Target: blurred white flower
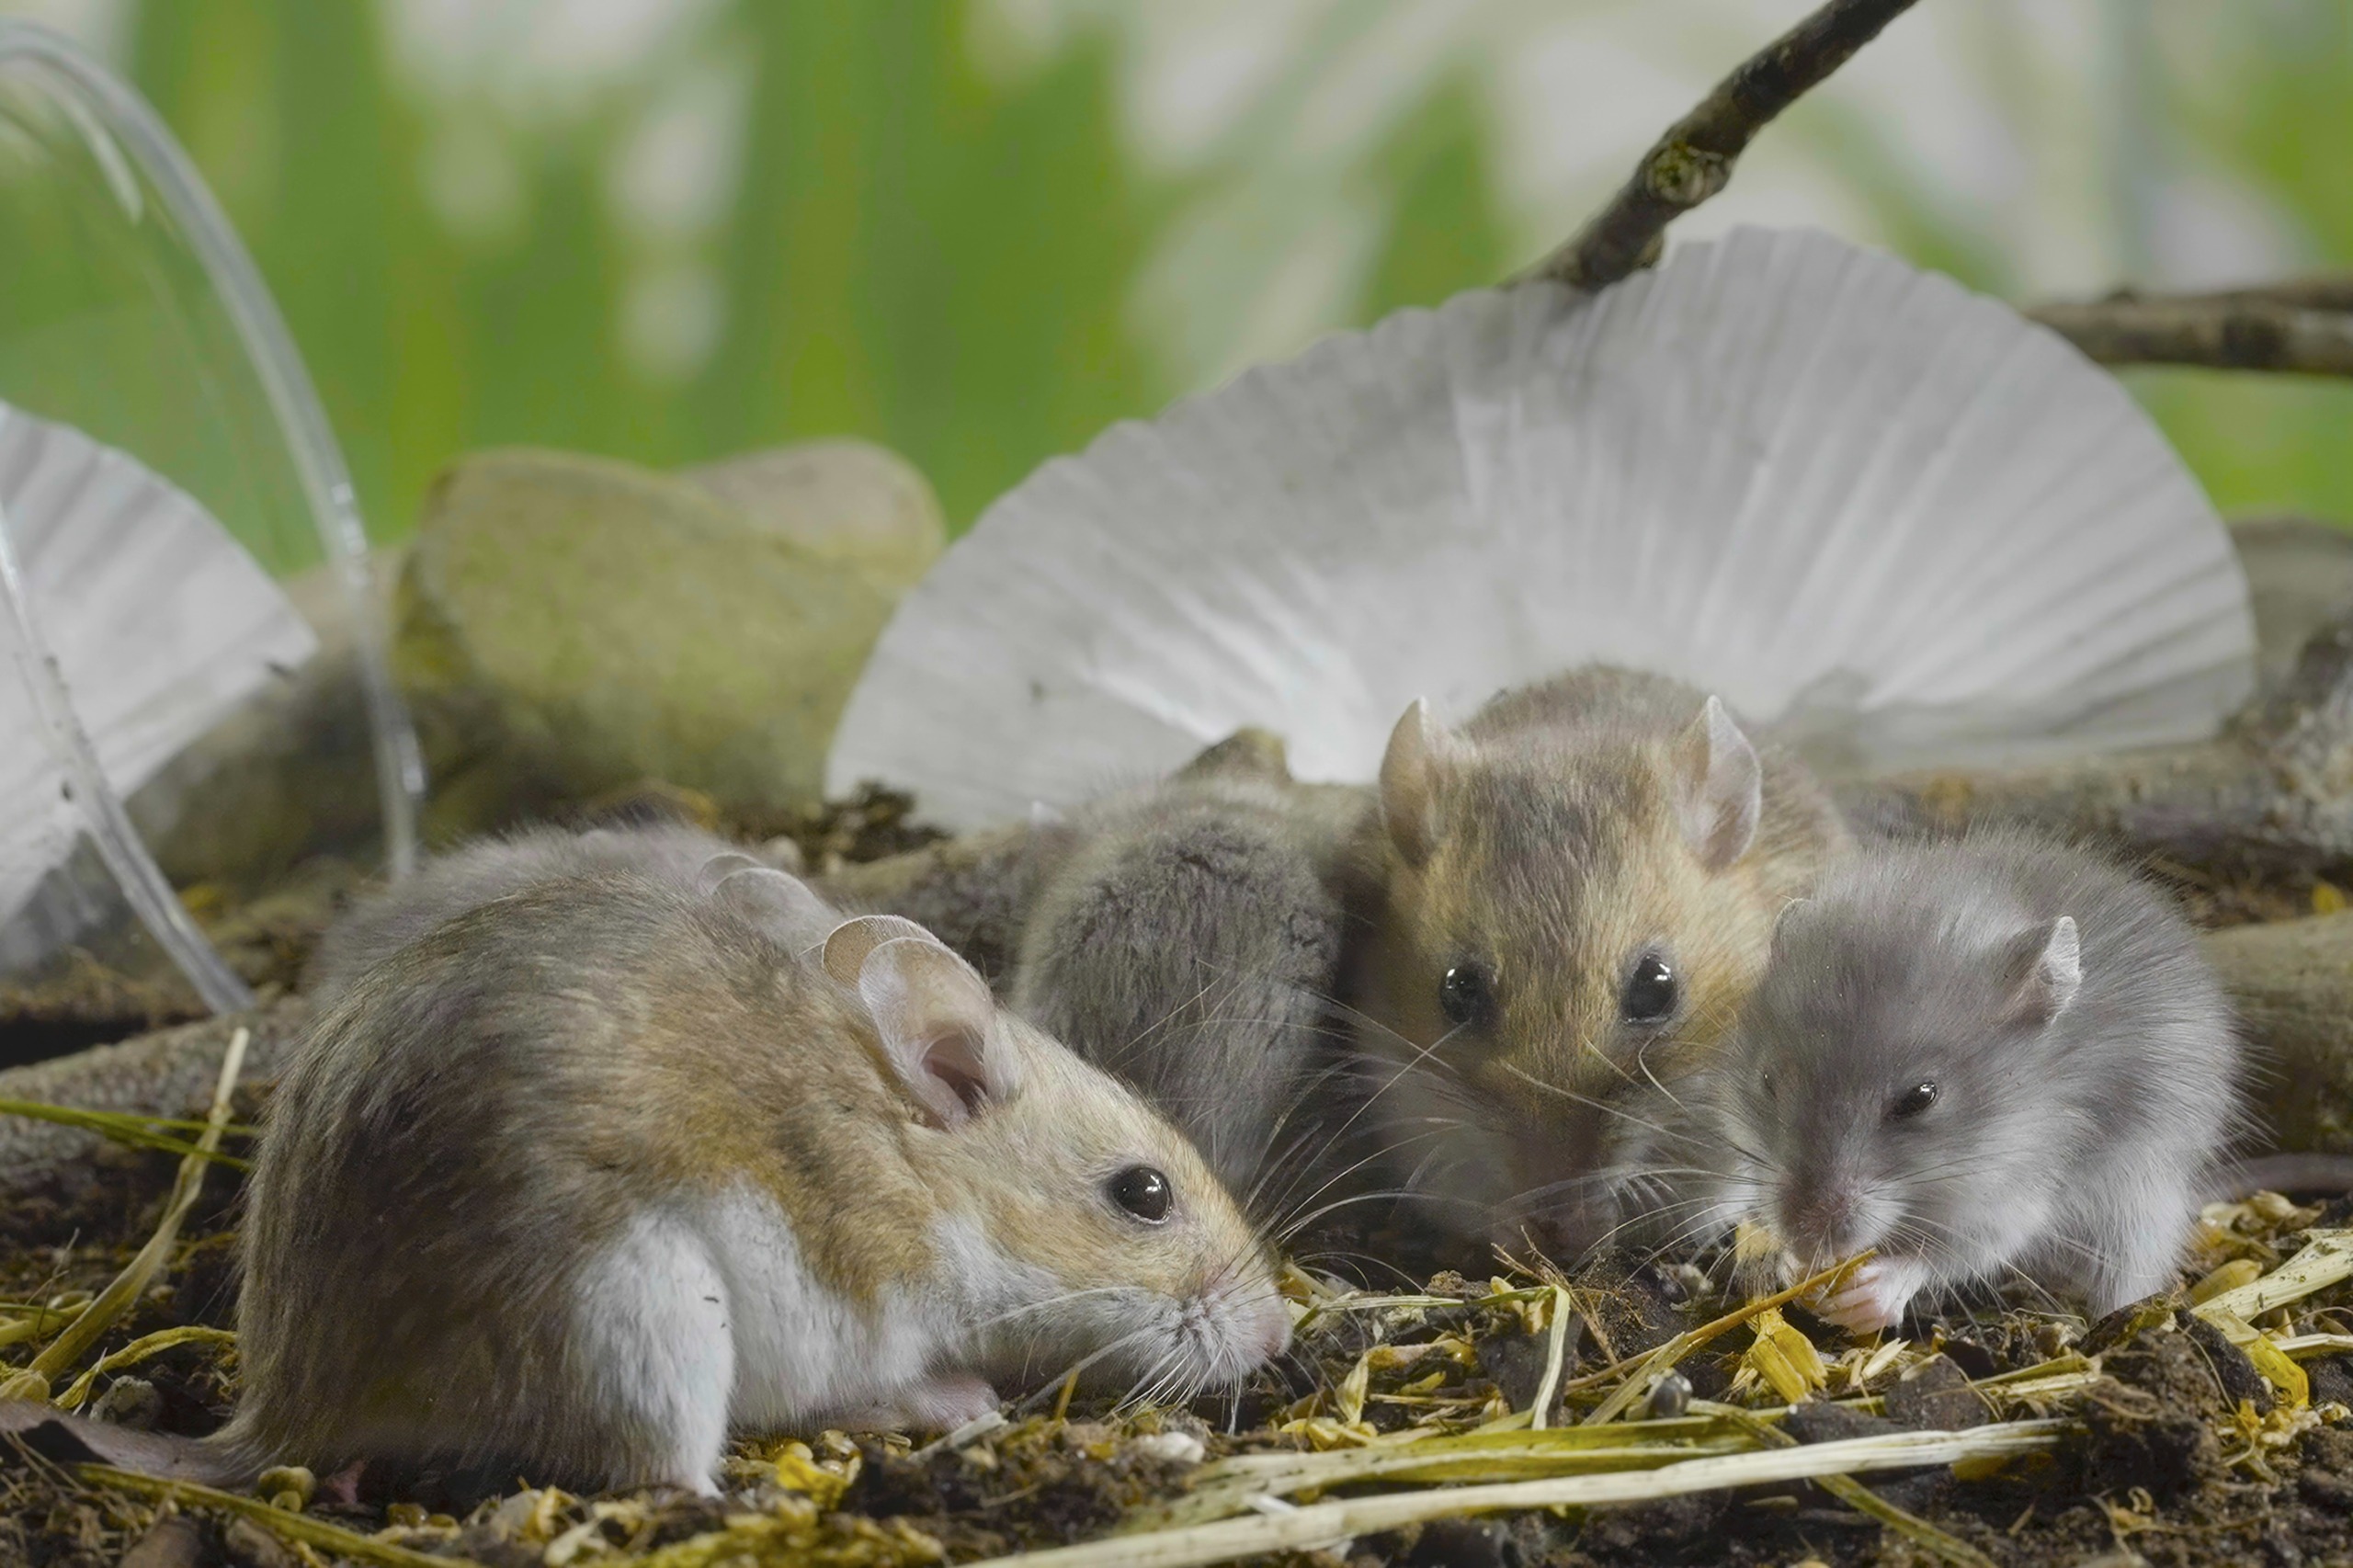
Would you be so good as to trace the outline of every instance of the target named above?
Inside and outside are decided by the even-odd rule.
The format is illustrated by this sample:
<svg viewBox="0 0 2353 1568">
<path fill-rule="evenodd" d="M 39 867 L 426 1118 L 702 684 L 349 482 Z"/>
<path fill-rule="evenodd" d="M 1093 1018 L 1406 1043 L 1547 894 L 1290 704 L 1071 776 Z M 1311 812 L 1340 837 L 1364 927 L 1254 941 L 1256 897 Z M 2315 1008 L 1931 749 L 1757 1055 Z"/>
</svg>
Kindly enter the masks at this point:
<svg viewBox="0 0 2353 1568">
<path fill-rule="evenodd" d="M 703 367 L 715 348 L 724 318 L 723 291 L 714 268 L 689 257 L 638 267 L 624 287 L 619 316 L 620 348 L 632 368 L 652 383 L 674 385 L 686 381 Z"/>
</svg>

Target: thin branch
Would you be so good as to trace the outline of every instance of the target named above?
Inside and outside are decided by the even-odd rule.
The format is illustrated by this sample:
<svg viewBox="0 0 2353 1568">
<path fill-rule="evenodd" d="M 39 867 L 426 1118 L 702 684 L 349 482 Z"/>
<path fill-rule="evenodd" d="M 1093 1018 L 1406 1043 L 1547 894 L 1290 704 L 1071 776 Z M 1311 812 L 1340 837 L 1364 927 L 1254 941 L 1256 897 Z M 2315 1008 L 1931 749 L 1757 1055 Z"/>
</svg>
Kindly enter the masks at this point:
<svg viewBox="0 0 2353 1568">
<path fill-rule="evenodd" d="M 2058 332 L 2096 360 L 2109 365 L 2161 364 L 2353 377 L 2353 278 L 2324 278 L 2288 282 L 2268 288 L 2195 295 L 2151 296 L 2121 291 L 2099 301 L 2052 304 L 2028 312 L 2028 315 Z"/>
<path fill-rule="evenodd" d="M 1722 191 L 1737 159 L 1759 130 L 1831 74 L 1915 2 L 1911 0 L 1832 0 L 1737 68 L 1645 154 L 1629 182 L 1577 234 L 1529 274 L 1594 290 L 1656 260 L 1668 222 Z"/>
</svg>

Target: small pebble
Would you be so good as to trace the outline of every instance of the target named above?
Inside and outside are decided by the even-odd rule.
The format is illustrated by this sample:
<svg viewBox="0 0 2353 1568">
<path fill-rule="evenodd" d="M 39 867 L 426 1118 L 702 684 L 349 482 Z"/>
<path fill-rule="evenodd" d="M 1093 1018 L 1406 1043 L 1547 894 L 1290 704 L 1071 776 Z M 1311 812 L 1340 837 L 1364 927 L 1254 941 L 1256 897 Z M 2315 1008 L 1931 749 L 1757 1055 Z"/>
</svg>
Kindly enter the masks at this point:
<svg viewBox="0 0 2353 1568">
<path fill-rule="evenodd" d="M 94 1403 L 91 1414 L 97 1419 L 133 1430 L 153 1430 L 160 1420 L 164 1407 L 163 1396 L 152 1382 L 137 1377 L 116 1378 Z"/>
<path fill-rule="evenodd" d="M 184 1516 L 168 1515 L 162 1517 L 122 1558 L 119 1568 L 199 1568 L 205 1559 L 205 1538 L 197 1522 Z"/>
<path fill-rule="evenodd" d="M 222 1545 L 230 1560 L 241 1568 L 299 1568 L 299 1558 L 279 1539 L 249 1518 L 239 1517 L 232 1521 L 223 1531 Z"/>
<path fill-rule="evenodd" d="M 1135 1449 L 1152 1458 L 1178 1464 L 1192 1465 L 1200 1463 L 1205 1456 L 1205 1447 L 1199 1438 L 1183 1432 L 1163 1432 L 1138 1437 L 1131 1444 Z"/>
<path fill-rule="evenodd" d="M 1692 1385 L 1682 1370 L 1669 1369 L 1653 1387 L 1645 1405 L 1646 1416 L 1652 1419 L 1674 1419 L 1684 1415 L 1688 1411 L 1692 1393 Z"/>
</svg>

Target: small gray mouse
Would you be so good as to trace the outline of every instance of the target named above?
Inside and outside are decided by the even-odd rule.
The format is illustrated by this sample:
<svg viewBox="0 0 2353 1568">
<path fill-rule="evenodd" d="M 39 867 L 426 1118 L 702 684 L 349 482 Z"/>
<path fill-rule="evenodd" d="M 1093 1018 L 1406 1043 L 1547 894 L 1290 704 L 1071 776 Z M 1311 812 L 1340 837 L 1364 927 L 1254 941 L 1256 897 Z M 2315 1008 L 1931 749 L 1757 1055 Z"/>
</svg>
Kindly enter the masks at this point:
<svg viewBox="0 0 2353 1568">
<path fill-rule="evenodd" d="M 1012 985 L 1012 1004 L 1033 1022 L 1131 1084 L 1192 1138 L 1215 1173 L 1265 1215 L 1279 1215 L 1305 1196 L 1322 1136 L 1313 1089 L 1335 1065 L 1336 1003 L 1343 926 L 1337 887 L 1347 817 L 1366 809 L 1362 792 L 1294 785 L 1274 736 L 1244 731 L 1161 784 L 1111 797 L 1036 834 L 1047 861 L 1024 923 Z"/>
<path fill-rule="evenodd" d="M 500 1463 L 578 1487 L 668 1483 L 709 1494 L 729 1428 L 949 1427 L 996 1407 L 1000 1389 L 1088 1364 L 1097 1378 L 1177 1393 L 1232 1383 L 1286 1344 L 1290 1322 L 1265 1247 L 1186 1141 L 1123 1085 L 996 1006 L 982 978 L 919 926 L 888 915 L 835 921 L 813 951 L 800 939 L 815 898 L 788 875 L 710 857 L 688 876 L 651 850 L 654 865 L 526 878 L 518 890 L 473 904 L 364 966 L 328 999 L 270 1105 L 251 1196 L 238 1325 L 245 1390 L 233 1423 L 210 1446 L 228 1471 L 279 1462 Z"/>
<path fill-rule="evenodd" d="M 2088 853 L 2024 831 L 1999 829 L 1949 841 L 1876 846 L 1838 862 L 1776 925 L 1768 968 L 1704 1086 L 1725 1210 L 1762 1223 L 1800 1269 L 1819 1268 L 1870 1246 L 1877 1252 L 1820 1311 L 1830 1320 L 1861 1332 L 1893 1324 L 1915 1297 L 2017 1271 L 2047 1288 L 2080 1292 L 2096 1315 L 2168 1287 L 2200 1202 L 2243 1121 L 2241 1051 L 2230 1008 L 2187 923 L 2159 892 Z"/>
</svg>

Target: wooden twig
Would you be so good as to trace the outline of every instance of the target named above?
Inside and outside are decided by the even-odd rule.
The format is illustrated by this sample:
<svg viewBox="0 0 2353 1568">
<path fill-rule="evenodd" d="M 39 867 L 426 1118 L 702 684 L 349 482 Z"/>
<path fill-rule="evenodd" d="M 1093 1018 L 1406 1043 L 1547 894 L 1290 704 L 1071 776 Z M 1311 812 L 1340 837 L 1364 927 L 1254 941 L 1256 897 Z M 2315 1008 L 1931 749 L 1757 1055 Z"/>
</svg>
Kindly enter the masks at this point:
<svg viewBox="0 0 2353 1568">
<path fill-rule="evenodd" d="M 1931 770 L 1859 780 L 1836 790 L 1850 819 L 1878 831 L 1944 833 L 1974 824 L 2010 823 L 2106 841 L 2135 853 L 2192 867 L 2263 875 L 2326 873 L 2353 864 L 2353 607 L 2348 607 L 2312 633 L 2287 680 L 2240 714 L 2222 736 L 2211 742 L 2069 759 L 2043 766 L 1979 770 Z"/>
<path fill-rule="evenodd" d="M 1656 260 L 1668 222 L 1722 191 L 1737 159 L 1759 130 L 1834 72 L 1915 0 L 1830 0 L 1803 21 L 1740 65 L 1646 153 L 1625 187 L 1573 237 L 1529 275 L 1596 290 Z"/>
<path fill-rule="evenodd" d="M 2161 364 L 2353 377 L 2353 278 L 2324 278 L 2288 282 L 2268 288 L 2195 295 L 2158 296 L 2120 291 L 2100 301 L 2051 304 L 2027 312 L 2029 316 L 2058 332 L 2096 360 L 2109 365 Z"/>
</svg>

